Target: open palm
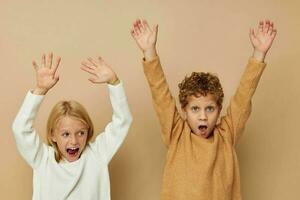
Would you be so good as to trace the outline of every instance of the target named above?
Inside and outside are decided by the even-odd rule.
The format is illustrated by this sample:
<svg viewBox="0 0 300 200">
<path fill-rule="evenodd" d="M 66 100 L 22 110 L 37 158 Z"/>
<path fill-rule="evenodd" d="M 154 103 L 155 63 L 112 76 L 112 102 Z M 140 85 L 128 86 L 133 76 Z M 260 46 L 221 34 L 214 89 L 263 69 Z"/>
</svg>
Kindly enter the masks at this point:
<svg viewBox="0 0 300 200">
<path fill-rule="evenodd" d="M 91 76 L 89 79 L 92 83 L 109 83 L 114 82 L 117 78 L 116 74 L 115 73 L 109 65 L 100 57 L 98 59 L 88 58 L 87 61 L 83 61 L 82 64 L 81 69 L 84 71 L 88 72 Z"/>
<path fill-rule="evenodd" d="M 59 56 L 54 64 L 53 61 L 53 55 L 51 52 L 47 57 L 47 59 L 45 53 L 42 57 L 42 61 L 41 65 L 38 65 L 34 60 L 32 63 L 36 71 L 36 74 L 37 88 L 44 91 L 48 91 L 50 89 L 58 82 L 59 78 L 59 76 L 57 72 L 57 69 L 60 63 L 61 59 Z"/>
<path fill-rule="evenodd" d="M 135 40 L 139 47 L 142 51 L 145 51 L 154 47 L 155 47 L 156 42 L 157 40 L 157 36 L 158 26 L 156 25 L 151 29 L 148 24 L 146 20 L 140 21 L 142 20 L 137 20 L 133 23 L 133 27 L 131 30 L 131 34 Z"/>
<path fill-rule="evenodd" d="M 274 27 L 273 22 L 268 21 L 270 20 L 266 20 L 264 21 L 260 21 L 258 27 L 259 28 L 255 31 L 254 29 L 250 29 L 250 39 L 255 50 L 265 53 L 269 50 L 275 37 L 277 32 L 275 28 Z"/>
</svg>

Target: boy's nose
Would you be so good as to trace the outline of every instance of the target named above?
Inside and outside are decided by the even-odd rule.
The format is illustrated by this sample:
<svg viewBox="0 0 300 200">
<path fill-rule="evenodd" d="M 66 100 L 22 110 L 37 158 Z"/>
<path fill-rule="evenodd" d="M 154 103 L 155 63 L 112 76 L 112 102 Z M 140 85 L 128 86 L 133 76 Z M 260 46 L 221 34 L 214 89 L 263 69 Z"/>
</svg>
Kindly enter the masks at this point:
<svg viewBox="0 0 300 200">
<path fill-rule="evenodd" d="M 206 121 L 207 120 L 207 116 L 205 112 L 200 112 L 199 116 L 199 120 L 205 120 Z"/>
</svg>

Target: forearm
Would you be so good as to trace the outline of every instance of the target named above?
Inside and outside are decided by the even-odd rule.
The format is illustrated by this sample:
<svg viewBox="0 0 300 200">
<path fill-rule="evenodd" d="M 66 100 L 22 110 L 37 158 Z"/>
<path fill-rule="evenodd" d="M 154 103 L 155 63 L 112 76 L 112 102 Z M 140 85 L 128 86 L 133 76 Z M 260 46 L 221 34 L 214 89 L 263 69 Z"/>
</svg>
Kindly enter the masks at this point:
<svg viewBox="0 0 300 200">
<path fill-rule="evenodd" d="M 126 124 L 131 123 L 132 116 L 131 115 L 127 99 L 123 85 L 124 84 L 120 81 L 117 81 L 120 83 L 113 85 L 109 85 L 109 92 L 110 100 L 112 105 L 113 113 L 113 118 L 118 118 Z"/>
<path fill-rule="evenodd" d="M 122 82 L 114 86 L 109 85 L 109 93 L 113 111 L 112 118 L 111 122 L 105 127 L 105 131 L 97 136 L 96 140 L 94 145 L 99 153 L 99 155 L 104 155 L 107 162 L 108 163 L 116 152 L 120 146 L 123 142 L 128 132 L 132 122 L 132 118 L 127 100 L 123 86 Z"/>
<path fill-rule="evenodd" d="M 157 57 L 151 57 L 151 61 L 147 61 L 147 60 L 143 62 L 144 70 L 145 75 L 147 79 L 154 99 L 156 104 L 161 104 L 164 102 L 168 102 L 169 100 L 173 101 L 173 98 L 169 89 L 169 87 L 164 74 L 163 70 L 161 66 L 159 57 L 155 56 Z"/>
<path fill-rule="evenodd" d="M 13 123 L 12 127 L 17 146 L 18 149 L 23 157 L 32 167 L 36 166 L 41 157 L 42 153 L 42 143 L 39 138 L 38 134 L 35 131 L 33 127 L 33 122 L 35 118 L 38 111 L 40 105 L 43 99 L 43 96 L 35 95 L 30 92 L 28 92 L 22 105 Z"/>
<path fill-rule="evenodd" d="M 229 104 L 226 115 L 223 122 L 229 126 L 230 130 L 232 136 L 233 144 L 236 144 L 242 132 L 249 117 L 251 110 L 251 101 L 257 87 L 258 83 L 266 65 L 253 58 L 250 58 L 244 73 L 241 78 L 240 83 L 236 91 Z"/>
<path fill-rule="evenodd" d="M 253 96 L 255 92 L 262 74 L 264 70 L 266 65 L 263 63 L 253 58 L 250 58 L 246 68 L 241 78 L 240 83 L 237 89 L 235 94 L 232 99 L 234 105 L 237 109 L 235 110 L 233 115 L 236 116 L 243 118 L 243 114 L 245 110 L 250 110 L 251 108 L 251 101 Z"/>
<path fill-rule="evenodd" d="M 172 132 L 175 124 L 183 122 L 177 110 L 176 106 L 176 102 L 171 93 L 168 85 L 163 71 L 158 57 L 156 57 L 150 61 L 144 62 L 144 72 L 147 78 L 151 91 L 155 110 L 159 119 L 162 131 L 164 143 L 167 145 L 169 145 L 173 136 Z"/>
</svg>

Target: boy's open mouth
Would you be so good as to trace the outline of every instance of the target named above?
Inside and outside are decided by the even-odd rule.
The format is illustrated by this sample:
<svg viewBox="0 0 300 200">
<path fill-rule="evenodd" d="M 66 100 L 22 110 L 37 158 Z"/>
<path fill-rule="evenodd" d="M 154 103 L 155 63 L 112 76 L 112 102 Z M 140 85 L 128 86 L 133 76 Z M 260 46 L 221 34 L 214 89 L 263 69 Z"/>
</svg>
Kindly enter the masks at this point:
<svg viewBox="0 0 300 200">
<path fill-rule="evenodd" d="M 76 156 L 79 151 L 79 148 L 67 148 L 67 150 L 68 154 L 72 156 Z"/>
<path fill-rule="evenodd" d="M 198 128 L 201 132 L 203 132 L 207 130 L 207 125 L 199 125 Z"/>
</svg>

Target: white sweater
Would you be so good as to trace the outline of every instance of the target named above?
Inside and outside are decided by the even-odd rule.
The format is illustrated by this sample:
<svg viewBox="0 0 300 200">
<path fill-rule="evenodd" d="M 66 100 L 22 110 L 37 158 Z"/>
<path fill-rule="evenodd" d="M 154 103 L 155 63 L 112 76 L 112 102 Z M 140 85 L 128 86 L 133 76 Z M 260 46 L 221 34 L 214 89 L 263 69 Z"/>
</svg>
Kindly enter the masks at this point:
<svg viewBox="0 0 300 200">
<path fill-rule="evenodd" d="M 110 200 L 110 184 L 108 166 L 110 161 L 124 140 L 127 134 L 132 121 L 132 118 L 130 113 L 122 83 L 115 86 L 108 85 L 110 98 L 113 110 L 112 121 L 106 126 L 105 131 L 97 136 L 95 141 L 88 144 L 81 156 L 77 161 L 71 162 L 66 161 L 58 163 L 56 162 L 53 148 L 43 143 L 32 126 L 40 105 L 44 98 L 42 95 L 35 95 L 30 92 L 28 92 L 22 105 L 13 123 L 13 130 L 16 141 L 17 147 L 22 156 L 33 169 L 33 200 Z"/>
</svg>

